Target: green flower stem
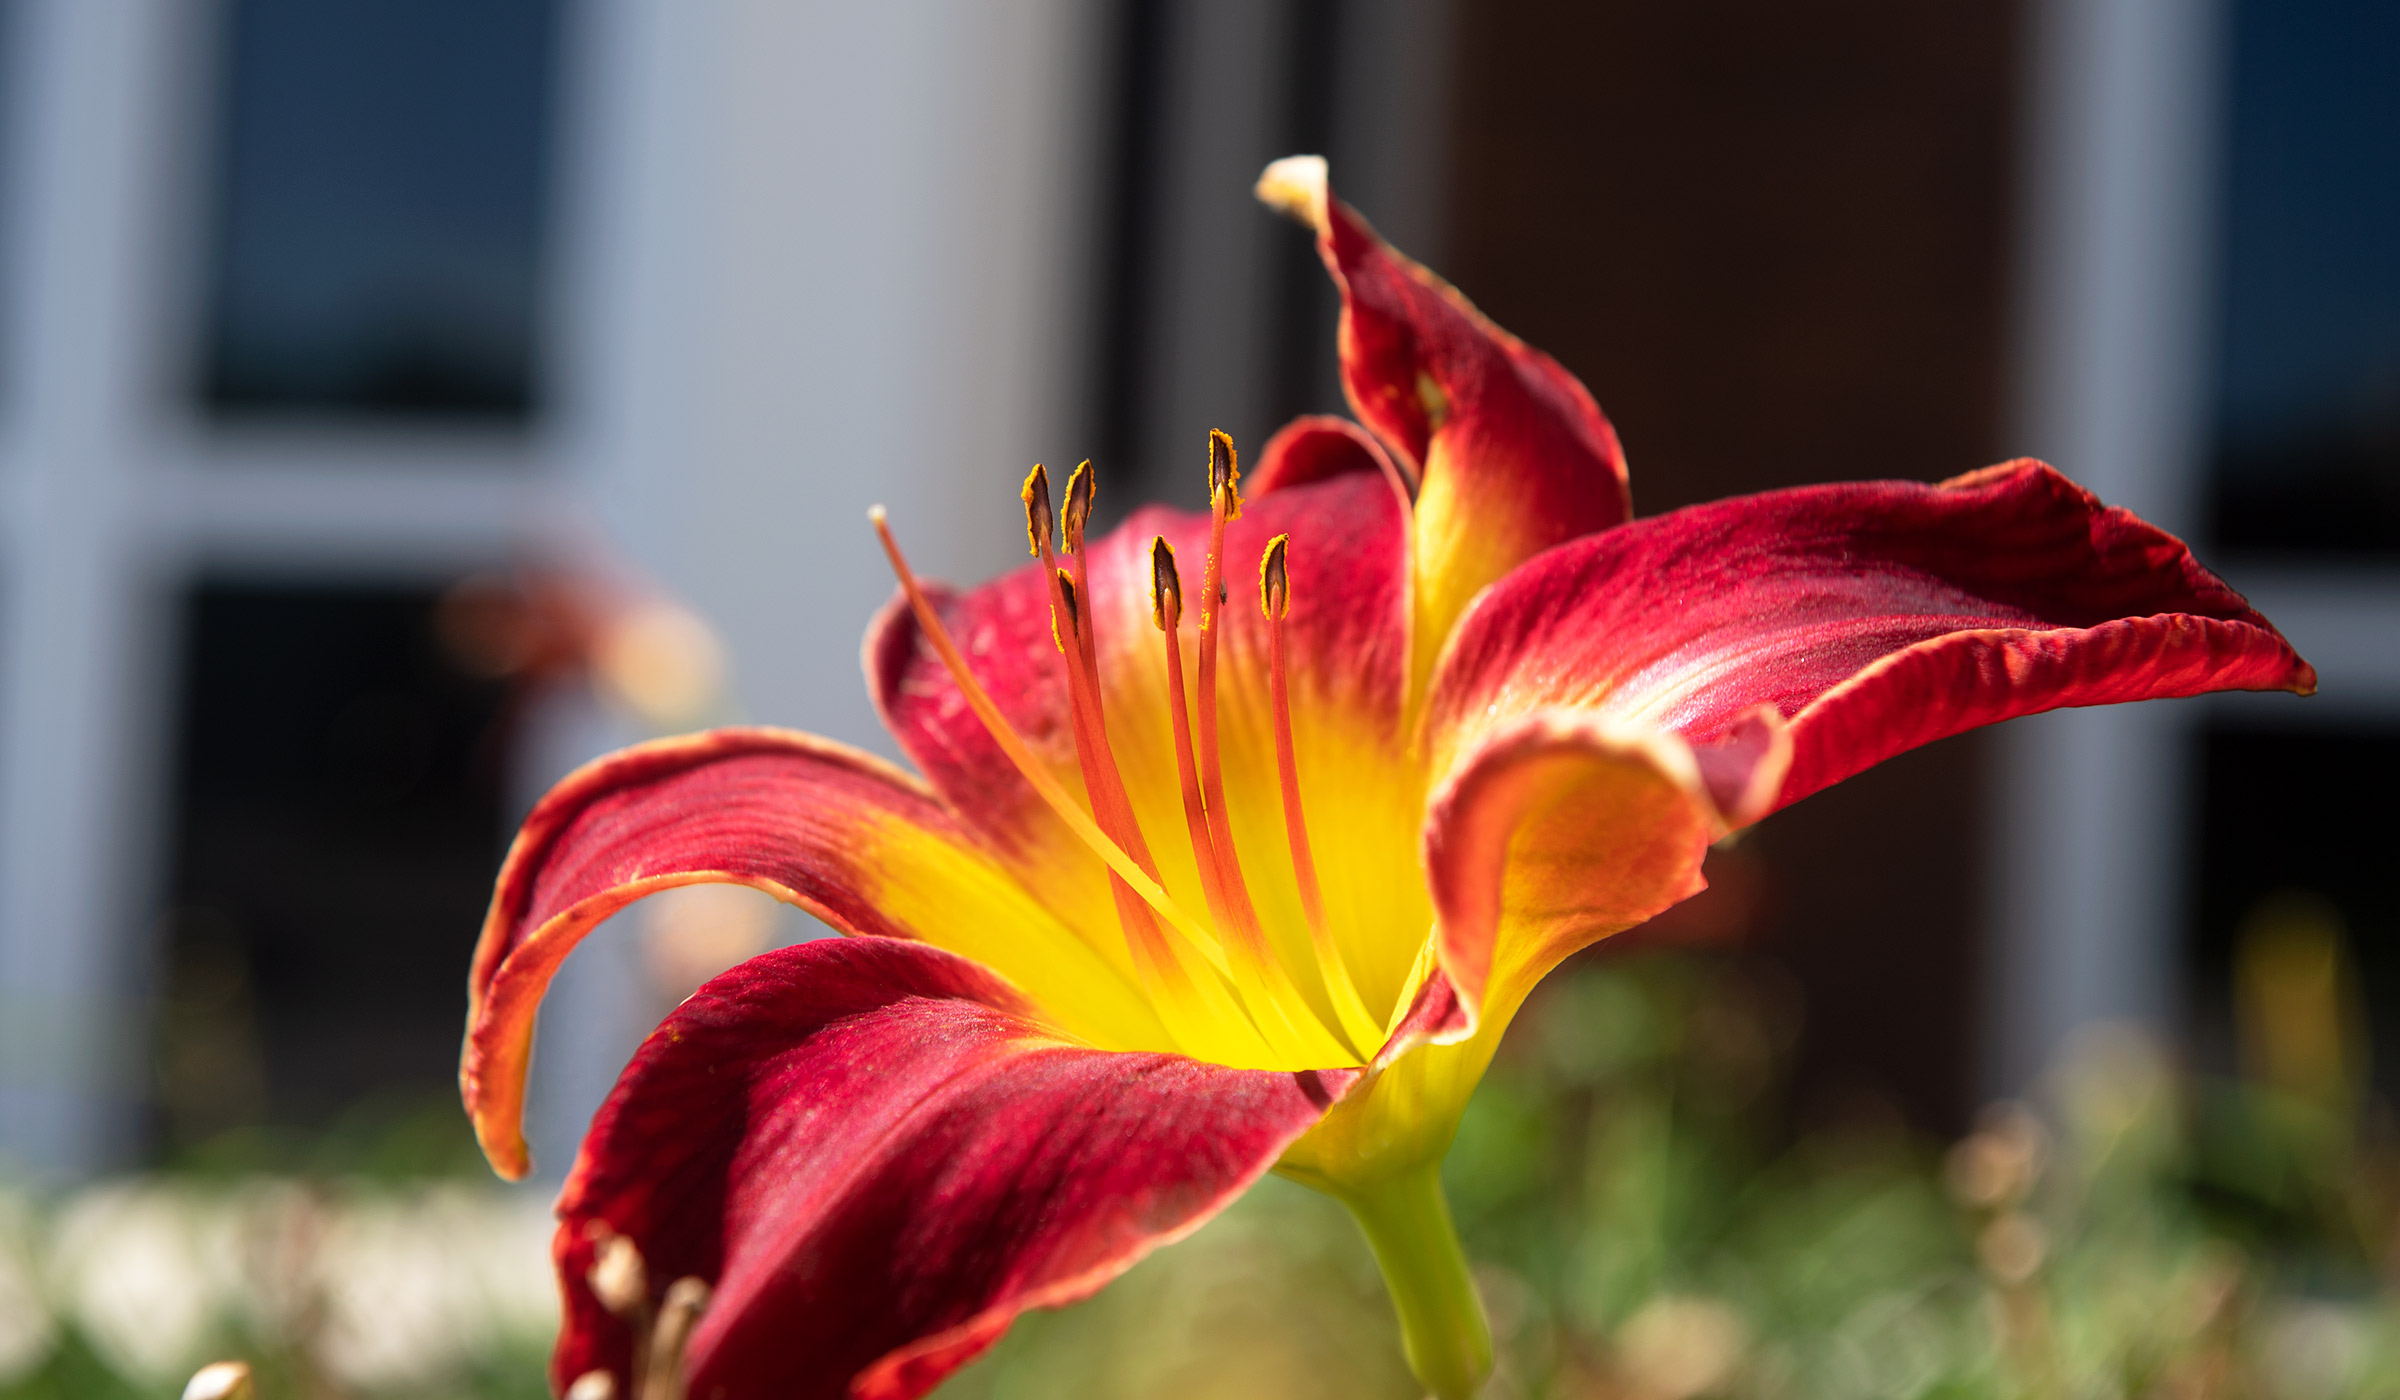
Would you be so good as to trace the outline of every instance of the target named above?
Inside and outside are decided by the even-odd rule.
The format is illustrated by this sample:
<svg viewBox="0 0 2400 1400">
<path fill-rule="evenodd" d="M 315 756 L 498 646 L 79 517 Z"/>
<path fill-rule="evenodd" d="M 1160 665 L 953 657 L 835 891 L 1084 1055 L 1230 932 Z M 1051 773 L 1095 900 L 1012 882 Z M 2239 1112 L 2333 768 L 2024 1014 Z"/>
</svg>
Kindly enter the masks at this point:
<svg viewBox="0 0 2400 1400">
<path fill-rule="evenodd" d="M 1400 1322 L 1406 1358 L 1414 1374 L 1440 1400 L 1472 1400 L 1491 1371 L 1493 1351 L 1488 1321 L 1465 1259 L 1440 1181 L 1438 1160 L 1363 1185 L 1345 1184 L 1336 1193 L 1362 1227 L 1382 1271 Z"/>
</svg>

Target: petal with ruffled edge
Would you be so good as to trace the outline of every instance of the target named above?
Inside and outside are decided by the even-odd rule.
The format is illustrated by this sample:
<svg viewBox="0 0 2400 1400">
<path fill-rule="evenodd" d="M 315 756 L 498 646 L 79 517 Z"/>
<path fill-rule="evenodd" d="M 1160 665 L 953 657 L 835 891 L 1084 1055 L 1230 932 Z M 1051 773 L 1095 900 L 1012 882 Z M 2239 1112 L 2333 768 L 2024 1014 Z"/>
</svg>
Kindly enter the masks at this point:
<svg viewBox="0 0 2400 1400">
<path fill-rule="evenodd" d="M 1312 965 L 1283 823 L 1268 696 L 1266 631 L 1258 602 L 1258 566 L 1268 539 L 1289 532 L 1290 606 L 1286 621 L 1295 749 L 1330 920 L 1361 993 L 1376 1012 L 1396 1004 L 1430 917 L 1421 887 L 1392 873 L 1414 870 L 1423 778 L 1405 749 L 1400 699 L 1408 629 L 1406 505 L 1367 446 L 1323 419 L 1305 432 L 1308 469 L 1280 467 L 1228 528 L 1218 701 L 1227 808 L 1246 880 L 1269 932 L 1294 968 Z M 1152 620 L 1149 547 L 1158 535 L 1175 548 L 1185 596 L 1181 636 L 1187 685 L 1194 685 L 1206 516 L 1148 506 L 1091 547 L 1089 566 L 1104 708 L 1112 749 L 1167 890 L 1189 911 L 1207 908 L 1185 824 L 1172 740 L 1163 637 Z M 1025 783 L 978 722 L 903 606 L 886 607 L 865 643 L 870 688 L 899 743 L 951 805 L 986 834 L 988 844 L 1072 922 L 1113 935 L 1115 921 L 1101 867 Z M 935 602 L 982 686 L 1071 791 L 1081 791 L 1066 708 L 1065 660 L 1052 641 L 1046 585 L 1035 565 L 965 593 L 939 592 Z"/>
<path fill-rule="evenodd" d="M 1511 1016 L 1533 986 L 1564 957 L 1597 940 L 1635 925 L 1702 889 L 1701 858 L 1725 827 L 1695 754 L 1677 736 L 1604 722 L 1585 712 L 1550 711 L 1520 717 L 1487 736 L 1437 788 L 1426 815 L 1423 862 L 1438 917 L 1433 991 L 1455 998 L 1455 1012 L 1416 1051 L 1391 1061 L 1287 1153 L 1283 1169 L 1304 1180 L 1340 1187 L 1370 1175 L 1439 1159 Z"/>
<path fill-rule="evenodd" d="M 2098 500 L 2044 464 L 2020 460 L 1933 485 L 1891 481 L 1790 489 L 1680 510 L 1574 543 L 1530 563 L 1479 600 L 1447 651 L 1426 713 L 1426 741 L 1436 753 L 1455 754 L 1516 714 L 1560 705 L 1682 735 L 1707 755 L 1724 746 L 1790 745 L 1782 780 L 1733 815 L 1748 821 L 1906 749 L 1985 724 L 2048 709 L 2241 689 L 2313 692 L 2315 675 L 2271 624 L 2164 532 Z"/>
<path fill-rule="evenodd" d="M 1315 229 L 1321 257 L 1343 294 L 1339 342 L 1344 387 L 1359 419 L 1381 437 L 1419 484 L 1414 515 L 1416 634 L 1410 682 L 1421 687 L 1451 626 L 1477 592 L 1541 550 L 1627 520 L 1631 513 L 1625 462 L 1614 431 L 1584 386 L 1554 360 L 1494 325 L 1447 283 L 1384 243 L 1357 212 L 1330 195 L 1324 160 L 1302 155 L 1273 163 L 1257 183 L 1259 197 Z"/>
<path fill-rule="evenodd" d="M 588 765 L 559 783 L 530 813 L 503 866 L 470 973 L 468 1028 L 461 1066 L 462 1097 L 488 1156 L 503 1176 L 522 1176 L 530 1166 L 519 1124 L 536 1008 L 571 947 L 605 918 L 645 894 L 677 885 L 711 882 L 749 885 L 809 911 L 846 933 L 922 939 L 1003 969 L 1070 1032 L 1115 1049 L 1168 1044 L 1117 948 L 1089 945 L 1032 898 L 928 790 L 874 757 L 804 733 L 750 727 L 637 745 Z"/>
<path fill-rule="evenodd" d="M 598 1116 L 560 1202 L 555 1248 L 567 1313 L 552 1365 L 556 1387 L 597 1368 L 625 1377 L 630 1332 L 602 1309 L 586 1281 L 598 1237 L 625 1235 L 642 1251 L 654 1289 L 687 1275 L 711 1282 L 714 1293 L 685 1354 L 692 1396 L 918 1397 L 993 1343 L 1023 1309 L 1060 1305 L 1090 1294 L 1155 1247 L 1191 1232 L 1255 1180 L 1357 1077 L 1356 1072 L 1239 1072 L 1168 1054 L 1100 1052 L 1059 1035 L 1019 993 L 975 964 L 924 946 L 871 938 L 810 943 L 765 954 L 710 982 L 643 1045 Z"/>
</svg>

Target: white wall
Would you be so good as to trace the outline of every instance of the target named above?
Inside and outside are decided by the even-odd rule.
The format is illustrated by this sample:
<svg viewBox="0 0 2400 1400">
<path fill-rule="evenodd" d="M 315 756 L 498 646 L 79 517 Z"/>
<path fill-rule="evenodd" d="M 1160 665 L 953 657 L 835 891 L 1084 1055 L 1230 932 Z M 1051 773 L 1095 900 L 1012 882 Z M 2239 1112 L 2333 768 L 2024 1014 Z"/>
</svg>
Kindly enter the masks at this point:
<svg viewBox="0 0 2400 1400">
<path fill-rule="evenodd" d="M 614 551 L 717 624 L 745 715 L 880 745 L 857 668 L 858 635 L 891 586 L 863 513 L 881 499 L 926 570 L 970 580 L 1009 562 L 1021 536 L 1013 494 L 1026 461 L 1067 448 L 1057 440 L 1082 328 L 1093 15 L 1086 0 L 915 0 L 869 5 L 771 0 L 591 0 L 576 15 L 558 269 L 559 408 L 530 448 L 415 434 L 272 441 L 201 433 L 173 398 L 183 276 L 202 225 L 177 173 L 192 165 L 195 55 L 210 52 L 206 0 L 22 0 L 7 169 L 6 391 L 0 398 L 0 1159 L 68 1175 L 120 1162 L 132 1148 L 147 1059 L 142 978 L 157 892 L 169 661 L 163 602 L 192 560 L 441 571 L 539 546 Z M 596 1098 L 610 1064 L 558 1081 L 551 1108 Z M 569 739 L 544 761 L 557 766 L 597 739 Z"/>
</svg>

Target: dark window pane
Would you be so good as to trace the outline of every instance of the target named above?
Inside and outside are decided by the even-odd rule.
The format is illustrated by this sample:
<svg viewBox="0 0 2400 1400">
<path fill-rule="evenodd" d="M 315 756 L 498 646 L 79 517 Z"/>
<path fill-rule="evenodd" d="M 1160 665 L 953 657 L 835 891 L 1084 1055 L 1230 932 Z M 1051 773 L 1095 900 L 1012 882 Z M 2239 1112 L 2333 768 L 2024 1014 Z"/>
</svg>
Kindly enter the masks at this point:
<svg viewBox="0 0 2400 1400">
<path fill-rule="evenodd" d="M 2400 8 L 2384 0 L 2238 0 L 2233 30 L 2214 520 L 2216 542 L 2234 548 L 2379 553 L 2400 552 Z"/>
<path fill-rule="evenodd" d="M 451 1121 L 466 965 L 501 851 L 506 703 L 502 685 L 463 672 L 437 638 L 434 593 L 412 590 L 276 586 L 217 582 L 196 587 L 187 604 L 173 876 L 158 1051 L 165 1146 L 174 1151 L 262 1124 L 315 1129 L 371 1097 L 442 1106 Z"/>
<path fill-rule="evenodd" d="M 216 410 L 521 416 L 533 406 L 538 381 L 537 306 L 559 24 L 554 0 L 229 0 L 204 375 L 204 395 Z"/>
</svg>

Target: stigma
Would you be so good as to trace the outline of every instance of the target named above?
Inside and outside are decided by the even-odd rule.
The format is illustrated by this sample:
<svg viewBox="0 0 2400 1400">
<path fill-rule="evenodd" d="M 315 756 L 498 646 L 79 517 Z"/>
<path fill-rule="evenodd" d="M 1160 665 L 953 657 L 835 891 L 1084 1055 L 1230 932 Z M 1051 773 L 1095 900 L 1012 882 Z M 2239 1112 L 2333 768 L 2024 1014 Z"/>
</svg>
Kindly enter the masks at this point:
<svg viewBox="0 0 2400 1400">
<path fill-rule="evenodd" d="M 1364 1005 L 1328 915 L 1311 845 L 1291 716 L 1291 673 L 1285 624 L 1293 602 L 1295 540 L 1278 534 L 1265 549 L 1257 585 L 1269 656 L 1261 696 L 1271 724 L 1284 849 L 1250 852 L 1270 866 L 1287 861 L 1305 928 L 1270 928 L 1260 916 L 1228 804 L 1219 718 L 1222 643 L 1232 596 L 1226 577 L 1226 527 L 1241 515 L 1239 459 L 1230 436 L 1211 432 L 1207 460 L 1208 514 L 1195 617 L 1187 614 L 1184 581 L 1175 549 L 1163 535 L 1152 539 L 1139 585 L 1147 588 L 1147 609 L 1111 609 L 1094 592 L 1086 539 L 1098 482 L 1089 460 L 1070 473 L 1062 504 L 1055 502 L 1048 470 L 1036 464 L 1021 487 L 1026 539 L 1047 593 L 1052 648 L 1063 679 L 1081 796 L 1017 733 L 971 671 L 877 510 L 871 516 L 922 634 L 996 744 L 1066 827 L 1101 860 L 1126 958 L 1178 1051 L 1240 1067 L 1315 1068 L 1364 1063 L 1386 1037 L 1388 1015 Z M 1178 801 L 1135 802 L 1114 744 L 1098 634 L 1104 618 L 1138 618 L 1146 611 L 1163 644 L 1163 682 Z M 1202 903 L 1196 910 L 1177 900 L 1162 877 L 1156 854 L 1178 840 L 1189 848 Z M 1181 830 L 1144 830 L 1136 812 L 1181 811 Z M 1112 656 L 1141 655 L 1132 638 L 1118 637 Z"/>
</svg>

